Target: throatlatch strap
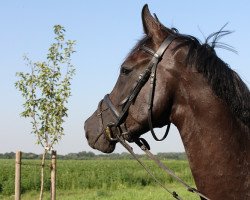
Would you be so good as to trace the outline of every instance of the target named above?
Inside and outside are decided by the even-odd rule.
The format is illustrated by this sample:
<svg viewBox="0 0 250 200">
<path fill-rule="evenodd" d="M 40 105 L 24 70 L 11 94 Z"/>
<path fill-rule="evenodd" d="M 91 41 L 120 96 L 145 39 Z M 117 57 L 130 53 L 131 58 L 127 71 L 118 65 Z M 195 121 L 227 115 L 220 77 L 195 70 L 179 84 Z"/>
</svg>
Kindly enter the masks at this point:
<svg viewBox="0 0 250 200">
<path fill-rule="evenodd" d="M 156 141 L 163 141 L 167 136 L 170 129 L 170 127 L 171 123 L 168 123 L 167 126 L 166 130 L 162 138 L 160 140 L 156 135 L 156 134 L 153 129 L 152 112 L 153 102 L 155 89 L 156 83 L 156 76 L 157 66 L 159 62 L 159 58 L 160 60 L 162 57 L 162 56 L 168 47 L 172 42 L 175 38 L 175 36 L 171 36 L 170 34 L 170 36 L 166 38 L 157 51 L 154 55 L 155 58 L 157 58 L 157 62 L 155 62 L 151 70 L 150 81 L 150 89 L 148 101 L 148 121 L 150 130 L 153 137 Z"/>
</svg>

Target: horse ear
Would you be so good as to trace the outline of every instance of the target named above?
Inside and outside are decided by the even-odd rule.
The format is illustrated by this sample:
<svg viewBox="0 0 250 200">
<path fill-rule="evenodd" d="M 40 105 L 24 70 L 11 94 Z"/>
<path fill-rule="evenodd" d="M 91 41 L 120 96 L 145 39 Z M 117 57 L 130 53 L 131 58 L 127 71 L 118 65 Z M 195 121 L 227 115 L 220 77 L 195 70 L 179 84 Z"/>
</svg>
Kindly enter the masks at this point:
<svg viewBox="0 0 250 200">
<path fill-rule="evenodd" d="M 152 16 L 150 12 L 147 4 L 145 4 L 142 10 L 142 21 L 145 34 L 147 34 L 150 38 L 151 36 L 156 43 L 159 39 L 160 40 L 162 33 L 161 28 L 161 24 L 157 17 L 156 18 L 156 19 Z"/>
</svg>

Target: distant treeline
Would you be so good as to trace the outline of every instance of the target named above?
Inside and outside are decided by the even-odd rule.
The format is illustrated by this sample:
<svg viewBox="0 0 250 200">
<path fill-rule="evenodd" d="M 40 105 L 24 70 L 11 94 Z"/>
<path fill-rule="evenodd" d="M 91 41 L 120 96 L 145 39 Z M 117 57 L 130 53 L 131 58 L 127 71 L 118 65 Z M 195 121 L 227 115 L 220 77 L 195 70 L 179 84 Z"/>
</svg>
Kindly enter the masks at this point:
<svg viewBox="0 0 250 200">
<path fill-rule="evenodd" d="M 102 154 L 96 154 L 92 152 L 81 151 L 83 152 L 75 153 L 71 153 L 64 155 L 57 155 L 57 158 L 63 160 L 94 160 L 94 159 L 99 160 L 110 159 L 110 160 L 133 159 L 133 157 L 128 153 L 123 152 L 123 153 Z M 188 159 L 187 158 L 185 153 L 169 152 L 171 153 L 159 153 L 158 152 L 157 157 L 162 160 L 167 159 L 184 160 Z M 22 152 L 22 159 L 39 159 L 43 156 L 40 154 L 28 153 Z M 14 159 L 15 157 L 15 153 L 13 152 L 9 152 L 11 153 L 3 153 L 5 154 L 0 153 L 0 159 Z M 138 158 L 139 157 L 143 159 L 147 159 L 147 155 L 138 154 Z M 47 154 L 47 159 L 50 159 L 50 154 Z"/>
</svg>

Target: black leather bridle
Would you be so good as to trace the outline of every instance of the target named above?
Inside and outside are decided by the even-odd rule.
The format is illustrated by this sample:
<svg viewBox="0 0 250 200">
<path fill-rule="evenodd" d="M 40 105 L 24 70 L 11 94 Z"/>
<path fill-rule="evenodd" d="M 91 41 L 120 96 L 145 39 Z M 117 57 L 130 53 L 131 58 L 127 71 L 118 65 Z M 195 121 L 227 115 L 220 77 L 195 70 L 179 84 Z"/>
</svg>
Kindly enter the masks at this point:
<svg viewBox="0 0 250 200">
<path fill-rule="evenodd" d="M 128 134 L 126 126 L 124 123 L 124 121 L 127 115 L 129 108 L 134 101 L 137 96 L 142 88 L 150 78 L 150 90 L 148 100 L 148 121 L 150 130 L 155 140 L 160 141 L 164 140 L 167 136 L 170 128 L 170 121 L 168 124 L 164 135 L 160 140 L 156 135 L 153 129 L 152 118 L 152 112 L 154 93 L 156 82 L 156 72 L 158 64 L 162 58 L 164 53 L 169 46 L 176 37 L 177 36 L 170 35 L 164 40 L 156 52 L 149 48 L 143 45 L 140 49 L 152 55 L 152 58 L 148 64 L 145 71 L 140 75 L 135 85 L 128 96 L 119 104 L 123 107 L 121 112 L 118 111 L 112 102 L 108 94 L 106 94 L 104 98 L 100 103 L 98 107 L 98 113 L 100 120 L 101 126 L 103 127 L 102 111 L 104 112 L 101 108 L 102 102 L 104 102 L 112 113 L 116 121 L 108 123 L 104 131 L 105 131 L 106 137 L 111 141 L 116 141 L 117 137 L 113 133 L 111 129 L 116 128 L 121 135 L 125 135 Z"/>
<path fill-rule="evenodd" d="M 156 52 L 149 48 L 145 46 L 139 48 L 153 56 L 146 68 L 146 69 L 139 77 L 135 85 L 128 96 L 119 104 L 122 108 L 121 112 L 118 111 L 107 94 L 101 102 L 99 103 L 97 116 L 99 117 L 100 127 L 100 132 L 96 139 L 95 143 L 103 133 L 104 131 L 106 138 L 112 142 L 120 142 L 131 154 L 142 166 L 155 181 L 163 188 L 173 196 L 176 200 L 183 200 L 175 191 L 170 190 L 156 178 L 149 168 L 140 160 L 134 152 L 132 147 L 126 142 L 124 135 L 128 134 L 127 130 L 126 125 L 124 121 L 127 115 L 128 110 L 131 104 L 132 104 L 142 88 L 150 78 L 150 89 L 148 101 L 148 121 L 151 132 L 155 140 L 160 141 L 164 140 L 166 138 L 170 128 L 170 123 L 167 124 L 167 128 L 164 136 L 160 139 L 158 139 L 153 129 L 152 118 L 152 112 L 154 92 L 156 83 L 156 70 L 158 64 L 162 58 L 164 53 L 169 46 L 176 37 L 171 35 L 165 39 Z M 190 192 L 195 193 L 204 199 L 211 200 L 196 189 L 190 186 L 177 176 L 163 163 L 149 151 L 150 147 L 146 140 L 142 138 L 135 138 L 134 142 L 145 152 L 148 157 L 156 163 L 156 164 L 173 178 L 183 185 Z M 102 113 L 108 110 L 110 110 L 115 119 L 115 122 L 111 122 L 107 124 L 106 128 L 104 129 L 103 122 Z M 118 130 L 119 135 L 114 135 L 112 131 L 112 127 Z M 102 111 L 102 104 L 103 102 L 108 106 Z"/>
</svg>

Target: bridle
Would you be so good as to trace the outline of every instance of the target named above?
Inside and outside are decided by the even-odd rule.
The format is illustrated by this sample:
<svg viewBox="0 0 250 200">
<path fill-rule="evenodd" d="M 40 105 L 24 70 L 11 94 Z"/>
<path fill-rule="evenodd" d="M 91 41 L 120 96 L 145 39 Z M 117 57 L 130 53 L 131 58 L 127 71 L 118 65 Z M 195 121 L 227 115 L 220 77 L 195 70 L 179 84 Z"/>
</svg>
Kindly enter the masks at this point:
<svg viewBox="0 0 250 200">
<path fill-rule="evenodd" d="M 160 141 L 164 140 L 167 136 L 170 128 L 170 121 L 167 125 L 165 133 L 161 139 L 157 138 L 157 137 L 153 129 L 152 116 L 153 101 L 155 88 L 156 84 L 156 72 L 158 63 L 160 62 L 162 58 L 164 53 L 172 42 L 177 37 L 170 35 L 164 40 L 156 52 L 149 48 L 145 46 L 140 47 L 140 49 L 150 54 L 152 57 L 145 70 L 139 77 L 135 85 L 132 89 L 130 93 L 119 105 L 123 107 L 121 112 L 118 111 L 112 102 L 108 94 L 105 95 L 103 100 L 99 103 L 98 108 L 97 115 L 99 118 L 100 127 L 101 129 L 96 139 L 95 144 L 97 141 L 104 132 L 107 139 L 112 142 L 120 142 L 131 154 L 142 166 L 155 181 L 163 188 L 172 195 L 175 199 L 182 200 L 182 198 L 174 191 L 170 190 L 158 180 L 150 170 L 137 156 L 133 151 L 132 147 L 127 143 L 125 137 L 128 133 L 126 126 L 124 122 L 128 112 L 129 108 L 134 101 L 137 96 L 142 88 L 150 78 L 150 90 L 148 98 L 148 121 L 149 127 L 153 137 L 156 141 Z M 204 199 L 211 200 L 196 189 L 190 186 L 177 176 L 164 164 L 156 157 L 150 152 L 150 148 L 148 144 L 145 139 L 141 138 L 135 138 L 134 142 L 145 152 L 148 157 L 152 160 L 161 168 L 172 177 L 184 186 L 190 192 L 195 193 Z M 102 113 L 108 110 L 110 110 L 115 119 L 115 122 L 109 122 L 105 129 L 103 122 Z M 118 129 L 118 134 L 116 135 L 113 134 L 112 128 Z M 108 107 L 102 110 L 102 104 L 105 103 Z"/>
<path fill-rule="evenodd" d="M 113 135 L 112 128 L 116 128 L 121 136 L 128 134 L 126 126 L 124 123 L 124 121 L 127 115 L 129 108 L 134 101 L 137 96 L 142 88 L 150 78 L 150 90 L 148 98 L 148 122 L 150 130 L 154 139 L 158 141 L 162 141 L 167 137 L 170 127 L 170 121 L 167 125 L 165 133 L 161 139 L 157 138 L 157 137 L 153 129 L 152 116 L 153 101 L 155 88 L 156 84 L 156 72 L 158 64 L 161 60 L 165 51 L 176 37 L 170 34 L 162 43 L 156 52 L 149 48 L 143 45 L 140 49 L 153 56 L 148 64 L 144 72 L 140 74 L 137 81 L 135 85 L 132 89 L 130 93 L 125 99 L 121 101 L 120 105 L 123 107 L 121 112 L 118 111 L 112 102 L 108 94 L 105 95 L 103 101 L 108 107 L 112 113 L 115 119 L 115 122 L 109 122 L 104 130 L 107 138 L 111 141 L 116 141 L 118 136 Z M 102 113 L 101 104 L 98 107 L 99 112 Z"/>
</svg>

